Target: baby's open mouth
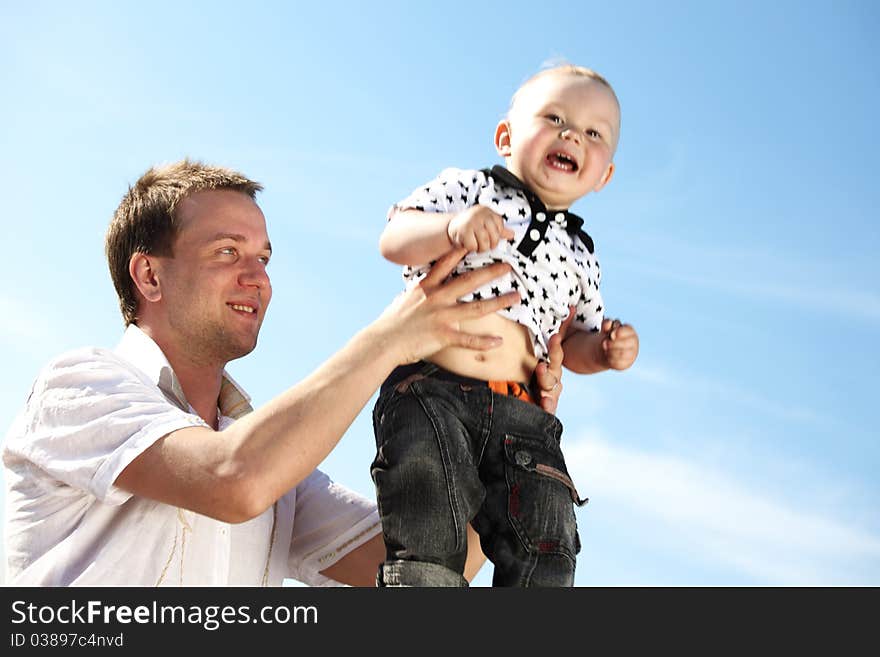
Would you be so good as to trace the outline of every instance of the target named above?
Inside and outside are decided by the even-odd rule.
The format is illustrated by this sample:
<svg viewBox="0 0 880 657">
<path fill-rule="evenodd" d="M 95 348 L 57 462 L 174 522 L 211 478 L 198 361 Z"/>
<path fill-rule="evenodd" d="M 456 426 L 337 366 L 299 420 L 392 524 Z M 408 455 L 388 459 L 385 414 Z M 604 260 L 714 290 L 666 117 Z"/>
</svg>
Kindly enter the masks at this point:
<svg viewBox="0 0 880 657">
<path fill-rule="evenodd" d="M 548 154 L 546 161 L 550 167 L 564 171 L 575 172 L 578 170 L 577 162 L 572 158 L 563 152 L 555 152 Z"/>
</svg>

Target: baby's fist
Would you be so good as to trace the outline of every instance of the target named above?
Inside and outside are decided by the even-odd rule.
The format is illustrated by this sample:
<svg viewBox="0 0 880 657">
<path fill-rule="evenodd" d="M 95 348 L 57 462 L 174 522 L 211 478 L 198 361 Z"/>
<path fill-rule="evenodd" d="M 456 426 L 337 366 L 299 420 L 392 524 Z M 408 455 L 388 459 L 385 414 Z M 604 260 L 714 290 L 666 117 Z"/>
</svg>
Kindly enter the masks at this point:
<svg viewBox="0 0 880 657">
<path fill-rule="evenodd" d="M 501 239 L 512 239 L 514 235 L 513 231 L 505 226 L 502 217 L 483 205 L 475 205 L 459 213 L 450 221 L 447 227 L 447 235 L 453 247 L 464 247 L 470 252 L 482 253 L 495 248 Z"/>
<path fill-rule="evenodd" d="M 610 320 L 606 319 L 603 323 L 603 331 L 607 334 L 602 343 L 608 367 L 617 370 L 626 370 L 636 361 L 639 349 L 639 339 L 636 331 L 631 325 L 623 324 L 618 320 Z"/>
</svg>

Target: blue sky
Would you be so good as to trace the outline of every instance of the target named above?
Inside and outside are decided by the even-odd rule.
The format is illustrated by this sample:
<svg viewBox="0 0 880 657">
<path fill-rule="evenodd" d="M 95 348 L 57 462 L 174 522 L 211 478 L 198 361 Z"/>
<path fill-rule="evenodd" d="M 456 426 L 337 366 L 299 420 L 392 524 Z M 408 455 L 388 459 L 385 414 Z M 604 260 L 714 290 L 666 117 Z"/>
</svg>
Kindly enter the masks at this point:
<svg viewBox="0 0 880 657">
<path fill-rule="evenodd" d="M 126 188 L 151 164 L 189 157 L 239 169 L 266 185 L 261 197 L 275 253 L 271 268 L 275 293 L 257 351 L 228 368 L 260 404 L 303 377 L 383 309 L 402 286 L 398 267 L 383 261 L 376 247 L 387 207 L 446 166 L 477 167 L 495 164 L 492 133 L 517 85 L 548 61 L 561 58 L 597 69 L 613 83 L 622 104 L 622 130 L 613 183 L 575 205 L 598 247 L 607 311 L 637 326 L 642 340 L 640 358 L 631 370 L 584 377 L 568 373 L 558 414 L 565 425 L 563 444 L 574 480 L 591 502 L 577 512 L 583 547 L 578 564 L 577 585 L 880 585 L 880 445 L 876 420 L 880 365 L 880 284 L 877 174 L 880 10 L 875 2 L 454 2 L 312 3 L 286 2 L 16 3 L 0 0 L 0 186 L 4 200 L 0 342 L 6 374 L 0 381 L 0 426 L 9 426 L 40 366 L 59 351 L 89 344 L 113 347 L 123 330 L 101 248 L 105 226 Z M 331 476 L 366 495 L 374 494 L 368 471 L 375 447 L 366 410 L 322 466 Z M 475 583 L 491 583 L 490 564 Z"/>
</svg>

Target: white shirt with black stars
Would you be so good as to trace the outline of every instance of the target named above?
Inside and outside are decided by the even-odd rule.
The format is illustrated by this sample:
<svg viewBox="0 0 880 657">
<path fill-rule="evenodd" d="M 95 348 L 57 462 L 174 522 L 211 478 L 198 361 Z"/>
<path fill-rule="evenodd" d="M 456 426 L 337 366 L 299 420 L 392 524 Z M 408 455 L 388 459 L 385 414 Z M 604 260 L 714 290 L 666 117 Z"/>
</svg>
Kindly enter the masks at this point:
<svg viewBox="0 0 880 657">
<path fill-rule="evenodd" d="M 478 203 L 501 215 L 515 236 L 512 240 L 501 240 L 495 248 L 487 252 L 467 254 L 453 272 L 452 277 L 498 262 L 510 263 L 514 271 L 464 296 L 461 301 L 492 298 L 516 289 L 522 297 L 521 304 L 497 312 L 529 328 L 536 357 L 548 362 L 548 342 L 569 314 L 569 306 L 576 306 L 573 328 L 595 332 L 600 330 L 603 319 L 603 303 L 599 290 L 601 275 L 591 238 L 580 229 L 583 219 L 567 211 L 549 209 L 517 178 L 503 167 L 497 166 L 490 170 L 466 170 L 451 168 L 443 170 L 437 178 L 419 188 L 391 209 L 389 217 L 397 210 L 415 210 L 443 213 L 458 213 Z M 408 287 L 413 286 L 427 274 L 433 262 L 424 266 L 404 268 L 403 275 Z"/>
</svg>

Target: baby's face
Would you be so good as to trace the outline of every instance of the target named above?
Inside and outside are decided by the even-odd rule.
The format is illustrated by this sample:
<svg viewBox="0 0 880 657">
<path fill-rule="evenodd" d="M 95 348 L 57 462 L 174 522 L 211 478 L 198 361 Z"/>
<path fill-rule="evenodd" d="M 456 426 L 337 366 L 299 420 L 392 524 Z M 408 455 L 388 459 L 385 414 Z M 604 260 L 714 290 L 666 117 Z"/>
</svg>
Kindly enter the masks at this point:
<svg viewBox="0 0 880 657">
<path fill-rule="evenodd" d="M 612 158 L 618 139 L 620 116 L 617 102 L 609 87 L 592 78 L 563 73 L 552 73 L 534 80 L 521 90 L 507 120 L 500 122 L 496 131 L 496 146 L 500 155 L 505 157 L 508 169 L 530 187 L 550 209 L 569 207 L 574 201 L 592 191 L 599 191 L 610 179 L 614 168 Z"/>
</svg>

